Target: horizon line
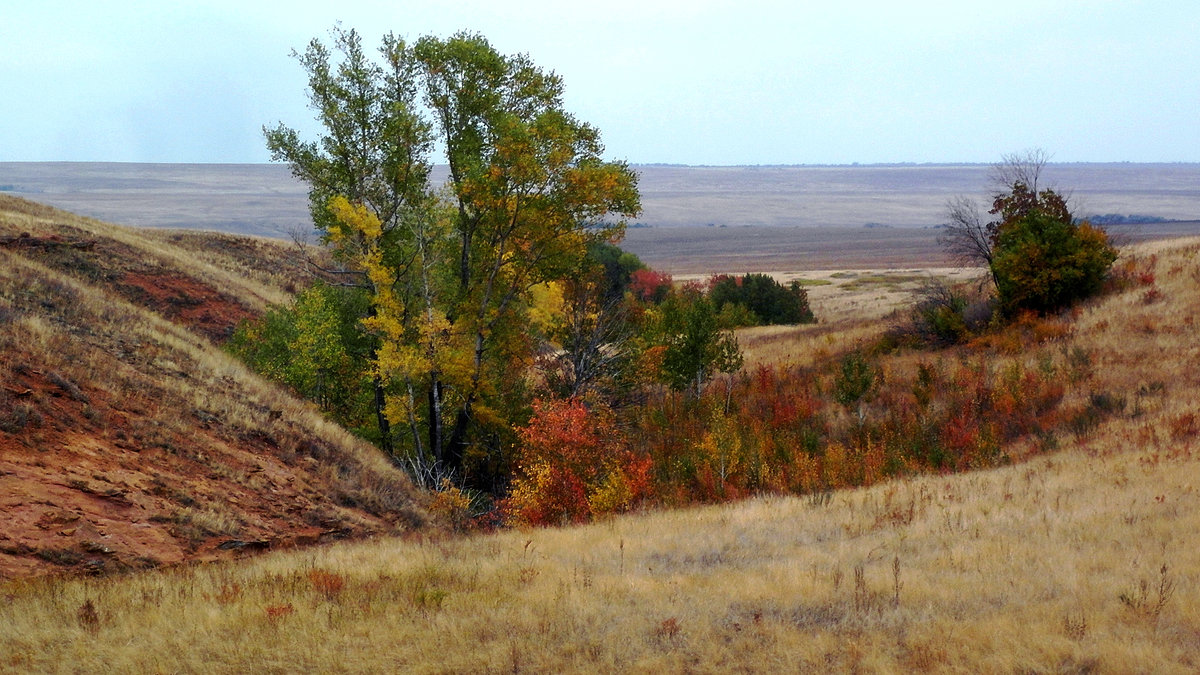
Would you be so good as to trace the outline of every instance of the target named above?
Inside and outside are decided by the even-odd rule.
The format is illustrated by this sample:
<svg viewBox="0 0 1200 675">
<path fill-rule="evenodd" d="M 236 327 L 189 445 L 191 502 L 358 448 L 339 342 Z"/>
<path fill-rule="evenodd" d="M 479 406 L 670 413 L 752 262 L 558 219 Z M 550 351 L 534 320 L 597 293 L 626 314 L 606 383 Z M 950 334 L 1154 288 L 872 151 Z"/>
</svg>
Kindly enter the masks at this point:
<svg viewBox="0 0 1200 675">
<path fill-rule="evenodd" d="M 957 167 L 992 166 L 997 162 L 965 161 L 923 161 L 866 162 L 832 163 L 767 163 L 745 164 L 694 164 L 667 162 L 631 162 L 623 160 L 611 160 L 623 161 L 630 167 L 716 169 L 729 168 L 859 168 L 918 167 Z M 0 160 L 0 164 L 103 164 L 177 166 L 287 166 L 286 162 L 170 161 L 89 160 Z M 1197 165 L 1200 161 L 1165 161 L 1106 160 L 1102 161 L 1049 161 L 1047 165 Z M 434 163 L 434 167 L 447 166 L 447 163 Z"/>
</svg>

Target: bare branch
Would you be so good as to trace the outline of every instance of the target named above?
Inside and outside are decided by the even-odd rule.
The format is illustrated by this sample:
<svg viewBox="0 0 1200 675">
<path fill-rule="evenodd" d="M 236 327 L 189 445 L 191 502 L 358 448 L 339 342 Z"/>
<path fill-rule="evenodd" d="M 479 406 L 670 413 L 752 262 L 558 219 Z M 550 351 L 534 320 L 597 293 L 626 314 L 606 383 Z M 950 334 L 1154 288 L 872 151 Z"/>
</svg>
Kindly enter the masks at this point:
<svg viewBox="0 0 1200 675">
<path fill-rule="evenodd" d="M 291 238 L 297 249 L 309 274 L 314 278 L 334 286 L 368 288 L 365 281 L 346 281 L 340 280 L 350 277 L 355 277 L 366 280 L 365 273 L 361 271 L 329 267 L 320 264 L 311 252 L 314 246 L 309 243 L 307 234 L 301 232 L 297 229 L 293 229 L 290 233 Z"/>
<path fill-rule="evenodd" d="M 958 195 L 947 203 L 947 215 L 949 219 L 939 237 L 939 243 L 960 262 L 971 265 L 991 265 L 993 256 L 991 231 L 984 222 L 980 208 L 972 198 Z"/>
<path fill-rule="evenodd" d="M 1004 155 L 999 162 L 992 166 L 989 175 L 995 196 L 1009 195 L 1018 184 L 1023 185 L 1034 195 L 1039 193 L 1039 185 L 1043 171 L 1050 160 L 1050 155 L 1042 148 L 1032 148 L 1023 151 Z"/>
<path fill-rule="evenodd" d="M 561 395 L 569 397 L 581 396 L 588 392 L 603 389 L 606 381 L 611 382 L 632 357 L 632 331 L 629 325 L 627 309 L 620 298 L 604 298 L 599 284 L 589 281 L 580 281 L 570 284 L 568 308 L 560 330 L 562 348 L 542 359 L 542 366 L 546 373 L 548 384 Z"/>
</svg>

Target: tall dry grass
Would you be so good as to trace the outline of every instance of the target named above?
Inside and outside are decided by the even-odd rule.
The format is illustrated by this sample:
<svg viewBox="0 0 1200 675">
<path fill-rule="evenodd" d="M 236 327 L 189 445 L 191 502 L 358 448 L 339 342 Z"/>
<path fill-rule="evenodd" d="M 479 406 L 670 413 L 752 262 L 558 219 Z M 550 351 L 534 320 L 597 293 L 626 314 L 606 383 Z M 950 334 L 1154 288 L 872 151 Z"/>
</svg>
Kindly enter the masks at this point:
<svg viewBox="0 0 1200 675">
<path fill-rule="evenodd" d="M 5 586 L 0 648 L 14 669 L 230 672 L 247 668 L 257 671 L 556 672 L 821 672 L 863 670 L 871 672 L 1194 672 L 1200 641 L 1200 614 L 1193 599 L 1200 570 L 1194 555 L 1197 531 L 1194 447 L 1168 461 L 1151 461 L 1155 453 L 1107 446 L 971 476 L 931 477 L 815 499 L 762 499 L 736 505 L 625 517 L 583 528 L 518 532 L 453 541 L 404 542 L 396 540 L 341 546 L 239 563 L 99 580 L 26 582 Z"/>
<path fill-rule="evenodd" d="M 1192 325 L 1200 304 L 1200 240 L 1135 250 L 1128 264 L 1153 274 L 1154 281 L 1081 308 L 1072 333 L 1058 338 L 1058 346 L 1090 361 L 1088 386 L 1117 400 L 1095 424 L 1059 436 L 1059 452 L 981 473 L 916 477 L 860 489 L 796 498 L 765 497 L 730 505 L 623 516 L 583 527 L 511 531 L 459 539 L 385 540 L 267 556 L 243 562 L 184 568 L 102 579 L 21 581 L 0 586 L 0 667 L 21 671 L 356 672 L 1115 672 L 1192 673 L 1200 669 L 1200 440 L 1200 347 Z"/>
<path fill-rule="evenodd" d="M 747 367 L 752 370 L 759 365 L 789 365 L 810 366 L 851 350 L 857 345 L 879 338 L 896 321 L 903 320 L 923 288 L 932 283 L 960 284 L 977 280 L 982 274 L 981 268 L 933 268 L 926 270 L 832 270 L 773 274 L 782 283 L 789 283 L 794 279 L 804 279 L 811 283 L 806 289 L 810 304 L 818 320 L 817 324 L 786 326 L 763 326 L 738 330 L 737 335 Z"/>
</svg>

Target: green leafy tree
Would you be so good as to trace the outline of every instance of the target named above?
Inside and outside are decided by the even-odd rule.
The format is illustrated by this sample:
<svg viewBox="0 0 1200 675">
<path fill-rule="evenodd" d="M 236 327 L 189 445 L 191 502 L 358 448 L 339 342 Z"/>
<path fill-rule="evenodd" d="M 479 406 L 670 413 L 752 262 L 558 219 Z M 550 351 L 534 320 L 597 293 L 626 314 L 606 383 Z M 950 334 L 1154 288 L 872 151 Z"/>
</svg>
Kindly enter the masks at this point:
<svg viewBox="0 0 1200 675">
<path fill-rule="evenodd" d="M 1117 254 L 1103 231 L 1086 223 L 1077 224 L 1056 212 L 1034 208 L 1004 223 L 997 232 L 994 266 L 1000 310 L 1009 317 L 1020 311 L 1048 312 L 1062 308 L 1099 291 Z"/>
<path fill-rule="evenodd" d="M 754 273 L 740 277 L 724 276 L 714 278 L 710 283 L 710 296 L 720 313 L 729 304 L 744 306 L 754 317 L 754 322 L 741 325 L 771 325 L 812 323 L 815 319 L 808 303 L 807 292 L 794 280 L 790 286 L 784 286 L 769 275 Z"/>
<path fill-rule="evenodd" d="M 325 271 L 365 290 L 371 300 L 360 325 L 373 344 L 368 356 L 381 444 L 394 455 L 392 424 L 408 426 L 414 453 L 435 463 L 434 477 L 460 470 L 472 441 L 498 438 L 479 426 L 510 427 L 520 366 L 531 361 L 532 343 L 522 327 L 534 287 L 575 274 L 591 244 L 620 237 L 626 219 L 640 210 L 635 176 L 624 163 L 603 161 L 599 133 L 563 110 L 561 78 L 537 67 L 525 56 L 502 56 L 480 35 L 461 33 L 446 39 L 426 37 L 411 45 L 390 34 L 383 37 L 379 61 L 368 58 L 355 31 L 333 30 L 333 51 L 315 39 L 298 59 L 309 74 L 309 98 L 325 131 L 317 142 L 306 142 L 284 125 L 264 130 L 274 159 L 290 162 L 295 175 L 309 184 L 313 220 L 333 249 L 342 269 Z M 445 149 L 451 179 L 439 193 L 427 184 L 435 140 Z"/>
<path fill-rule="evenodd" d="M 457 285 L 447 315 L 471 346 L 466 382 L 451 393 L 456 414 L 439 459 L 455 469 L 463 464 L 477 405 L 487 406 L 489 363 L 511 363 L 525 344 L 504 327 L 520 317 L 520 307 L 533 286 L 570 276 L 581 267 L 589 245 L 621 237 L 626 219 L 641 212 L 635 176 L 624 163 L 603 161 L 599 131 L 568 114 L 562 107 L 562 81 L 557 75 L 541 70 L 524 55 L 503 57 L 480 35 L 460 33 L 446 39 L 422 38 L 414 48 L 423 76 L 426 103 L 433 112 L 450 168 L 449 190 L 455 211 Z"/>
<path fill-rule="evenodd" d="M 662 306 L 659 332 L 661 344 L 665 347 L 662 358 L 662 374 L 666 383 L 677 391 L 688 391 L 698 397 L 702 392 L 704 385 L 718 373 L 732 374 L 741 368 L 743 360 L 736 338 L 732 332 L 720 328 L 716 309 L 711 301 L 697 287 L 684 289 L 669 296 Z"/>
<path fill-rule="evenodd" d="M 270 308 L 259 320 L 246 322 L 238 327 L 227 346 L 229 350 L 268 378 L 286 385 L 299 394 L 314 401 L 340 423 L 374 440 L 375 434 L 367 428 L 370 415 L 368 403 L 362 394 L 370 383 L 365 356 L 370 347 L 358 327 L 358 320 L 367 306 L 366 295 L 359 290 L 318 283 L 299 293 L 291 305 Z"/>
<path fill-rule="evenodd" d="M 308 73 L 308 97 L 325 131 L 317 142 L 302 141 L 297 131 L 282 125 L 263 129 L 273 160 L 289 162 L 294 175 L 309 185 L 310 208 L 315 226 L 323 233 L 341 267 L 327 272 L 346 284 L 362 288 L 372 295 L 402 289 L 380 289 L 379 275 L 371 276 L 363 263 L 368 255 L 381 255 L 380 264 L 399 269 L 407 264 L 420 233 L 412 227 L 429 210 L 427 183 L 430 165 L 428 156 L 433 140 L 431 129 L 418 110 L 415 73 L 411 51 L 403 40 L 387 34 L 382 48 L 383 66 L 369 58 L 356 31 L 335 28 L 331 34 L 338 58 L 321 42 L 314 38 L 303 53 L 294 54 Z M 372 377 L 373 405 L 381 448 L 394 455 L 391 422 L 386 412 L 388 380 L 378 369 Z M 328 206 L 338 196 L 364 209 L 379 226 L 369 230 L 345 228 Z M 376 336 L 367 358 L 374 360 L 381 342 Z M 378 311 L 375 302 L 368 308 L 369 319 Z"/>
<path fill-rule="evenodd" d="M 631 288 L 633 274 L 638 271 L 647 269 L 646 265 L 633 253 L 625 251 L 618 246 L 608 242 L 598 242 L 589 247 L 588 258 L 601 268 L 603 276 L 603 294 L 606 299 L 613 300 L 621 300 Z"/>
<path fill-rule="evenodd" d="M 991 227 L 993 248 L 992 271 L 1001 312 L 1009 317 L 1021 311 L 1049 312 L 1062 308 L 1099 291 L 1117 254 L 1104 231 L 1085 222 L 1076 222 L 1064 198 L 1052 189 L 1038 191 L 1020 177 L 1035 181 L 1037 173 L 1027 170 L 1013 183 L 1010 192 L 996 196 L 991 213 L 1000 217 Z"/>
<path fill-rule="evenodd" d="M 986 223 L 970 199 L 958 198 L 950 203 L 950 220 L 940 240 L 947 249 L 965 261 L 987 265 L 1002 314 L 1009 316 L 1021 311 L 1047 312 L 1061 308 L 1096 292 L 1101 288 L 1116 254 L 1105 231 L 1086 222 L 1076 222 L 1065 199 L 1057 190 L 1040 188 L 1041 176 L 1049 159 L 1043 151 L 1036 150 L 1006 156 L 992 169 L 992 180 L 997 187 L 989 213 L 996 217 Z"/>
</svg>

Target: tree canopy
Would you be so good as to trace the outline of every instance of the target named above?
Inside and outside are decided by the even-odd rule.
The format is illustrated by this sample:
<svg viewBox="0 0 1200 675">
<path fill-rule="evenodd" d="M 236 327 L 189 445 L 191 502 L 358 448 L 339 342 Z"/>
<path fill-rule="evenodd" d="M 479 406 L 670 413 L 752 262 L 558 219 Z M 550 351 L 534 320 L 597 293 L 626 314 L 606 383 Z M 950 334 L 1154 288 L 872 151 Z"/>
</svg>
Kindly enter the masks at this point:
<svg viewBox="0 0 1200 675">
<path fill-rule="evenodd" d="M 750 314 L 751 325 L 772 325 L 810 323 L 815 320 L 808 303 L 807 292 L 795 281 L 785 287 L 769 275 L 753 273 L 739 277 L 727 276 L 716 277 L 710 281 L 710 297 L 719 313 L 728 305 L 737 305 L 745 308 Z"/>
<path fill-rule="evenodd" d="M 700 395 L 705 384 L 719 372 L 732 373 L 742 368 L 743 360 L 736 338 L 731 332 L 720 328 L 714 303 L 697 288 L 685 288 L 679 292 L 671 294 L 662 305 L 659 329 L 659 339 L 664 348 L 662 356 L 662 375 L 666 383 L 678 391 L 689 391 L 696 396 Z"/>
<path fill-rule="evenodd" d="M 1116 254 L 1105 231 L 1086 222 L 1076 222 L 1065 197 L 1054 189 L 1039 187 L 1048 156 L 1043 151 L 1034 150 L 1006 156 L 993 167 L 992 180 L 996 187 L 989 213 L 995 218 L 986 222 L 970 199 L 960 197 L 949 203 L 950 222 L 942 235 L 943 246 L 966 262 L 987 265 L 1002 314 L 1011 315 L 1021 311 L 1046 312 L 1056 310 L 1096 292 L 1100 289 Z"/>
<path fill-rule="evenodd" d="M 1056 310 L 1099 291 L 1117 254 L 1104 231 L 1085 222 L 1075 223 L 1056 194 L 1047 189 L 1037 201 L 1043 205 L 1013 208 L 996 232 L 993 268 L 1001 311 L 1009 316 L 1021 310 L 1044 312 Z M 1013 196 L 1017 200 L 1028 200 L 1028 194 L 1020 193 Z"/>
<path fill-rule="evenodd" d="M 636 175 L 622 162 L 604 161 L 599 132 L 562 108 L 562 80 L 522 55 L 502 55 L 478 34 L 459 33 L 447 38 L 423 37 L 411 45 L 391 34 L 384 35 L 377 59 L 369 58 L 356 31 L 334 28 L 330 47 L 315 38 L 297 58 L 309 76 L 308 95 L 324 131 L 316 141 L 302 140 L 298 132 L 282 124 L 263 130 L 274 159 L 289 162 L 295 175 L 309 185 L 313 221 L 333 250 L 339 268 L 326 271 L 343 284 L 363 288 L 370 300 L 359 327 L 372 343 L 367 358 L 381 443 L 387 452 L 402 453 L 392 445 L 403 435 L 409 453 L 443 471 L 460 471 L 473 448 L 481 465 L 497 447 L 497 429 L 512 428 L 504 419 L 518 415 L 505 400 L 522 380 L 532 347 L 520 327 L 529 310 L 534 287 L 575 274 L 591 246 L 621 237 L 625 220 L 640 212 Z M 444 187 L 428 185 L 435 144 L 444 150 L 451 177 Z M 408 429 L 406 434 L 393 433 L 394 424 Z"/>
</svg>

